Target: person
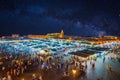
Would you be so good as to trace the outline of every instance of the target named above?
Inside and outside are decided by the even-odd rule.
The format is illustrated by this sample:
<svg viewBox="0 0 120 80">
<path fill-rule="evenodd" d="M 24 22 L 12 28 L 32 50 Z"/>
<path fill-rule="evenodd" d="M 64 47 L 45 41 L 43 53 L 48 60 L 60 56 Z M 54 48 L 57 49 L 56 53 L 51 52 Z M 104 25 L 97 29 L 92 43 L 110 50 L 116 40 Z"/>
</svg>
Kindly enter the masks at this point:
<svg viewBox="0 0 120 80">
<path fill-rule="evenodd" d="M 63 75 L 65 78 L 67 76 L 66 72 L 64 72 Z"/>
<path fill-rule="evenodd" d="M 12 78 L 10 74 L 7 76 L 7 80 L 12 80 Z"/>
<path fill-rule="evenodd" d="M 9 71 L 7 73 L 7 80 L 12 80 L 12 78 Z"/>
<path fill-rule="evenodd" d="M 95 66 L 95 63 L 92 63 L 92 68 L 96 67 Z"/>
<path fill-rule="evenodd" d="M 90 64 L 92 64 L 92 61 L 90 59 Z"/>
<path fill-rule="evenodd" d="M 38 80 L 43 80 L 41 75 L 40 75 Z"/>
<path fill-rule="evenodd" d="M 7 80 L 7 78 L 5 77 L 3 77 L 2 80 Z"/>
<path fill-rule="evenodd" d="M 112 66 L 110 64 L 109 69 L 111 72 L 112 70 Z"/>
<path fill-rule="evenodd" d="M 2 69 L 3 72 L 5 70 L 5 66 L 3 66 Z"/>
<path fill-rule="evenodd" d="M 14 67 L 13 73 L 15 77 L 16 75 L 16 69 Z"/>
<path fill-rule="evenodd" d="M 103 64 L 105 61 L 105 56 L 103 59 Z"/>
<path fill-rule="evenodd" d="M 85 67 L 87 70 L 87 62 L 85 62 Z"/>
<path fill-rule="evenodd" d="M 32 75 L 32 80 L 37 80 L 37 78 L 35 74 Z"/>
<path fill-rule="evenodd" d="M 16 74 L 18 77 L 20 75 L 20 71 L 21 70 L 17 69 Z"/>
<path fill-rule="evenodd" d="M 1 80 L 2 80 L 1 76 L 0 79 Z"/>
<path fill-rule="evenodd" d="M 112 71 L 112 67 L 109 63 L 107 66 L 107 70 Z"/>
<path fill-rule="evenodd" d="M 21 74 L 25 73 L 24 72 L 24 67 L 21 67 Z"/>
</svg>

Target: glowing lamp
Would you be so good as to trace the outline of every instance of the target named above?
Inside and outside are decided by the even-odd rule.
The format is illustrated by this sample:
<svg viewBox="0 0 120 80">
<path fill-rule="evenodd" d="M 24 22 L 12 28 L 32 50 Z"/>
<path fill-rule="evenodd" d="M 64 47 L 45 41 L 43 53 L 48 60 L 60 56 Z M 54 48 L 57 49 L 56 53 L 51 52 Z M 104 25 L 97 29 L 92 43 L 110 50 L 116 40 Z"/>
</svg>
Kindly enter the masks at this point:
<svg viewBox="0 0 120 80">
<path fill-rule="evenodd" d="M 74 69 L 73 68 L 72 73 L 75 75 L 77 71 Z"/>
<path fill-rule="evenodd" d="M 25 80 L 23 77 L 21 80 Z"/>
</svg>

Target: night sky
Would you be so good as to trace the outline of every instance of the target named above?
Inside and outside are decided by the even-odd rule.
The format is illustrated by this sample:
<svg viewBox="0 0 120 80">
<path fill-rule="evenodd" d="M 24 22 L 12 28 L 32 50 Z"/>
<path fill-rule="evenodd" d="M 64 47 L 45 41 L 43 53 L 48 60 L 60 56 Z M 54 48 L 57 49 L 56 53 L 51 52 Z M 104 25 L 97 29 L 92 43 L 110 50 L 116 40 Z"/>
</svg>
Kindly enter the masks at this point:
<svg viewBox="0 0 120 80">
<path fill-rule="evenodd" d="M 33 34 L 45 34 L 53 32 L 60 32 L 62 28 L 63 29 L 66 35 L 83 36 L 91 36 L 110 35 L 115 35 L 120 36 L 120 0 L 0 0 L 0 36 L 5 35 L 18 34 L 22 35 Z"/>
</svg>

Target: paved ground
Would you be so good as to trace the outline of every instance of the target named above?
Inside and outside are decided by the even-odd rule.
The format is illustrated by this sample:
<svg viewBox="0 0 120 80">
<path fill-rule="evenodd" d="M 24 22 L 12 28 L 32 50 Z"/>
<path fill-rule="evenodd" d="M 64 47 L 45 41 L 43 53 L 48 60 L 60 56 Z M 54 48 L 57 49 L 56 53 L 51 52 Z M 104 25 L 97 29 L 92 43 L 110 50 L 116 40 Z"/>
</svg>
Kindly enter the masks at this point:
<svg viewBox="0 0 120 80">
<path fill-rule="evenodd" d="M 104 63 L 103 62 L 102 58 L 98 58 L 96 62 L 95 63 L 95 69 L 92 69 L 91 66 L 88 67 L 86 77 L 87 75 L 87 80 L 95 80 L 96 78 L 100 78 L 102 80 L 120 80 L 120 71 L 119 73 L 120 69 L 120 63 L 118 62 L 114 62 L 109 59 L 108 60 L 108 56 L 106 56 L 106 59 Z M 109 63 L 112 67 L 112 72 L 111 72 L 107 70 L 107 66 Z M 89 62 L 88 63 L 89 65 Z"/>
</svg>

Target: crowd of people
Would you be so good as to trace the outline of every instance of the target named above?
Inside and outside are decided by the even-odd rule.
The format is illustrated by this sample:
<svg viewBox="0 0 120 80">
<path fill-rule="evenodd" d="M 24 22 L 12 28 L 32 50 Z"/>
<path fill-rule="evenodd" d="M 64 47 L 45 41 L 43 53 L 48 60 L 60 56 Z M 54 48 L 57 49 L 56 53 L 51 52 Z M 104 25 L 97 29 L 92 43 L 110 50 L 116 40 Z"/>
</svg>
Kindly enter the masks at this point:
<svg viewBox="0 0 120 80">
<path fill-rule="evenodd" d="M 44 56 L 45 58 L 43 59 L 39 57 L 41 56 L 37 55 L 33 56 L 27 54 L 21 53 L 16 55 L 11 53 L 10 54 L 6 53 L 3 54 L 4 56 L 5 61 L 2 62 L 4 63 L 0 65 L 0 71 L 6 72 L 7 73 L 3 76 L 3 80 L 14 80 L 14 78 L 19 77 L 19 76 L 24 74 L 24 73 L 29 71 L 32 70 L 33 67 L 37 67 L 39 66 L 42 72 L 43 71 L 49 71 L 47 70 L 53 71 L 57 71 L 57 69 L 59 69 L 66 73 L 70 73 L 70 70 L 74 67 L 79 68 L 79 70 L 85 72 L 87 67 L 87 65 L 85 61 L 84 60 L 85 65 L 81 64 L 84 62 L 82 61 L 81 61 L 77 58 L 74 56 L 70 56 L 71 57 L 67 60 L 64 60 L 64 56 L 68 56 L 70 55 L 64 55 L 66 54 L 60 55 L 52 55 L 51 57 L 45 56 Z M 34 78 L 36 78 L 35 74 L 33 77 L 33 80 L 37 80 Z M 40 75 L 40 77 L 41 79 L 39 80 L 42 80 L 42 75 Z M 8 60 L 8 64 L 5 65 L 5 64 Z M 67 74 L 66 74 L 67 76 L 69 75 Z M 63 75 L 65 75 L 64 73 Z"/>
<path fill-rule="evenodd" d="M 31 80 L 43 80 L 44 78 L 44 72 L 48 71 L 52 71 L 57 72 L 58 70 L 58 69 L 62 71 L 63 72 L 63 76 L 68 76 L 72 75 L 71 69 L 75 69 L 80 72 L 83 72 L 79 74 L 79 76 L 86 73 L 87 72 L 88 64 L 88 60 L 93 70 L 95 67 L 95 61 L 96 61 L 98 56 L 88 58 L 84 60 L 81 59 L 73 55 L 66 54 L 56 55 L 34 55 L 22 53 L 17 54 L 13 53 L 4 53 L 1 51 L 0 51 L 4 56 L 5 61 L 2 62 L 2 64 L 0 64 L 0 71 L 6 72 L 4 73 L 6 74 L 2 76 L 2 80 L 15 80 L 21 75 L 22 75 L 27 72 L 32 71 L 33 68 L 40 67 L 41 71 L 39 76 L 38 76 L 35 74 L 32 75 Z M 110 71 L 112 71 L 112 67 L 109 63 L 107 66 L 107 69 Z M 104 55 L 103 59 L 103 63 L 105 62 L 106 58 Z M 64 58 L 66 57 L 69 56 L 69 58 L 65 60 Z M 113 58 L 114 57 L 110 57 L 111 61 Z M 5 64 L 7 61 L 8 63 L 5 66 Z"/>
</svg>

